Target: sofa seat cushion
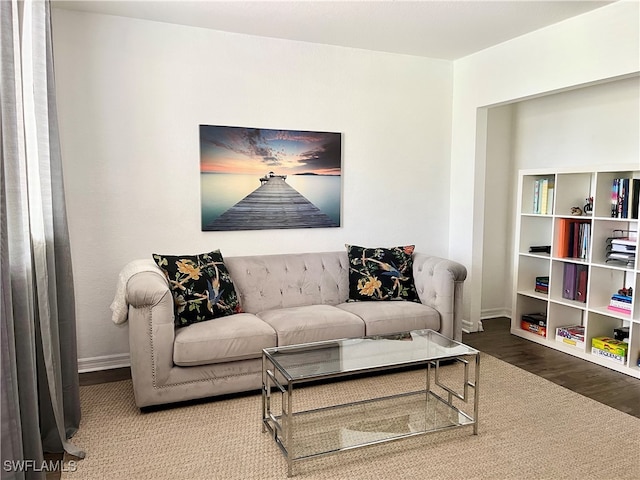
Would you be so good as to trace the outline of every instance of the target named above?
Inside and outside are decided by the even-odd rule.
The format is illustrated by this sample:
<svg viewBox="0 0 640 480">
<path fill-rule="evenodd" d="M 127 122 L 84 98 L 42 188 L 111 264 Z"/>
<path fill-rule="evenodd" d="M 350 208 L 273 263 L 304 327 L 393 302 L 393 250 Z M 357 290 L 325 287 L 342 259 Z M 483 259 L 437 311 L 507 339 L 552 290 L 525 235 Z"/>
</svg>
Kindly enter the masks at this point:
<svg viewBox="0 0 640 480">
<path fill-rule="evenodd" d="M 409 301 L 391 301 L 389 302 L 348 302 L 337 305 L 337 307 L 360 317 L 365 323 L 365 335 L 378 335 L 422 329 L 440 330 L 441 321 L 439 313 L 434 309 L 426 305 Z"/>
<path fill-rule="evenodd" d="M 241 313 L 193 324 L 176 330 L 173 355 L 174 363 L 179 366 L 189 366 L 213 364 L 261 357 L 262 349 L 276 346 L 276 333 L 270 326 L 252 314 Z"/>
<path fill-rule="evenodd" d="M 278 346 L 290 345 L 343 338 L 359 337 L 364 335 L 365 328 L 362 319 L 347 311 L 328 305 L 313 305 L 261 311 L 256 315 L 272 327 L 277 332 Z"/>
</svg>

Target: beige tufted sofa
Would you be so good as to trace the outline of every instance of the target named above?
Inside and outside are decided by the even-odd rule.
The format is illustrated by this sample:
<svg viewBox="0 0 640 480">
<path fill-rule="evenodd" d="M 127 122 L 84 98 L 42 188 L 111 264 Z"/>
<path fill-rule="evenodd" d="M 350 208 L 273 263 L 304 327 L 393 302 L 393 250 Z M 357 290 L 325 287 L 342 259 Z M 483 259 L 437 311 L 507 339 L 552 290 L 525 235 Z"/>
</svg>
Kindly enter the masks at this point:
<svg viewBox="0 0 640 480">
<path fill-rule="evenodd" d="M 148 270 L 133 274 L 126 282 L 132 379 L 137 407 L 144 407 L 237 392 L 259 389 L 261 384 L 261 352 L 263 348 L 343 338 L 392 333 L 417 329 L 431 328 L 453 339 L 461 340 L 461 299 L 466 270 L 460 263 L 419 253 L 414 254 L 414 279 L 421 303 L 399 301 L 349 302 L 348 260 L 346 252 L 330 252 L 260 256 L 226 257 L 225 263 L 232 277 L 244 312 L 175 329 L 172 295 L 162 274 Z"/>
</svg>

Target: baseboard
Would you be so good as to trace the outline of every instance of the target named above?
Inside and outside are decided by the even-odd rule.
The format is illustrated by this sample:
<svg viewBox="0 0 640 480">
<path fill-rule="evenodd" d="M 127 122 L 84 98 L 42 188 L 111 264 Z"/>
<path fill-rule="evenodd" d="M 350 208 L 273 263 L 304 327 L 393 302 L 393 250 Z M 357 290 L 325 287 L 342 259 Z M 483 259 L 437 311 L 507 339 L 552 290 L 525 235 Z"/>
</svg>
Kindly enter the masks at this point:
<svg viewBox="0 0 640 480">
<path fill-rule="evenodd" d="M 506 317 L 511 318 L 511 310 L 504 308 L 496 308 L 494 309 L 486 309 L 481 311 L 481 320 L 484 320 L 492 318 L 502 317 Z"/>
<path fill-rule="evenodd" d="M 478 331 L 482 331 L 481 323 L 479 326 L 479 330 L 475 328 L 474 329 L 474 325 L 471 321 L 463 319 L 462 320 L 462 329 L 463 333 L 470 333 Z"/>
<path fill-rule="evenodd" d="M 110 355 L 104 356 L 78 359 L 78 373 L 84 373 L 119 368 L 130 367 L 130 356 L 127 352 L 122 354 Z"/>
</svg>

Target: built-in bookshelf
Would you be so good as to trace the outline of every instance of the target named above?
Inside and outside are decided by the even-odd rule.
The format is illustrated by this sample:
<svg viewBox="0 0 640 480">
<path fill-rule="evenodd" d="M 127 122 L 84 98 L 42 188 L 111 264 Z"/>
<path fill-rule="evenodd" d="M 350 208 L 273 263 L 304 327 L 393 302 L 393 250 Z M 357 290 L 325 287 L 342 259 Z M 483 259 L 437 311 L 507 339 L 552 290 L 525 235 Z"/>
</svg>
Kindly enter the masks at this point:
<svg viewBox="0 0 640 480">
<path fill-rule="evenodd" d="M 511 333 L 524 338 L 633 376 L 640 379 L 640 260 L 635 252 L 640 252 L 638 209 L 640 193 L 640 169 L 638 165 L 622 165 L 604 169 L 597 168 L 580 170 L 523 170 L 519 172 L 514 263 Z M 627 344 L 621 347 L 626 356 L 613 354 L 603 356 L 602 349 L 592 350 L 592 340 L 600 337 L 609 337 Z M 616 341 L 605 347 L 614 352 Z"/>
</svg>

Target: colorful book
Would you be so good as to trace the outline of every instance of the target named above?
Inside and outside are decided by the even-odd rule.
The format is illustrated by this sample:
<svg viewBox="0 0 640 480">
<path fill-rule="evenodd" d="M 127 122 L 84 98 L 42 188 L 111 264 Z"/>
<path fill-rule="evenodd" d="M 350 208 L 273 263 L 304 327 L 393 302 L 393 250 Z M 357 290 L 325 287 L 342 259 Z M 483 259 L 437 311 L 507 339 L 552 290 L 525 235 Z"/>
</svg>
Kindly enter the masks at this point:
<svg viewBox="0 0 640 480">
<path fill-rule="evenodd" d="M 632 302 L 633 297 L 631 296 L 620 294 L 617 293 L 612 295 L 612 299 L 618 300 L 623 302 L 630 303 Z"/>
<path fill-rule="evenodd" d="M 540 213 L 543 214 L 547 214 L 548 191 L 548 179 L 543 179 L 541 184 L 540 203 Z"/>
<path fill-rule="evenodd" d="M 611 217 L 616 219 L 618 210 L 618 193 L 619 179 L 613 179 L 612 187 L 611 192 Z"/>
<path fill-rule="evenodd" d="M 618 237 L 616 238 L 612 238 L 611 240 L 611 244 L 614 245 L 621 245 L 635 247 L 637 244 L 637 240 L 636 238 L 626 237 Z"/>
<path fill-rule="evenodd" d="M 615 300 L 611 300 L 609 304 L 609 306 L 624 310 L 627 313 L 631 311 L 631 304 Z"/>
<path fill-rule="evenodd" d="M 607 306 L 608 311 L 609 310 L 617 312 L 617 313 L 630 314 L 630 309 L 621 308 L 614 306 L 611 305 Z"/>
</svg>

